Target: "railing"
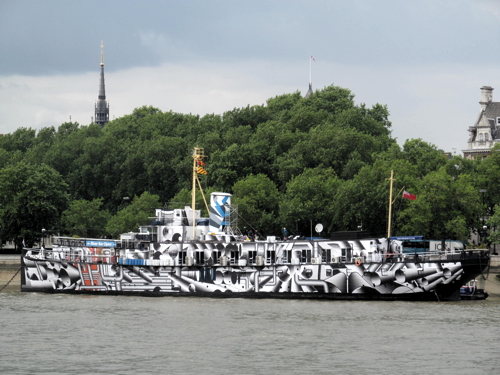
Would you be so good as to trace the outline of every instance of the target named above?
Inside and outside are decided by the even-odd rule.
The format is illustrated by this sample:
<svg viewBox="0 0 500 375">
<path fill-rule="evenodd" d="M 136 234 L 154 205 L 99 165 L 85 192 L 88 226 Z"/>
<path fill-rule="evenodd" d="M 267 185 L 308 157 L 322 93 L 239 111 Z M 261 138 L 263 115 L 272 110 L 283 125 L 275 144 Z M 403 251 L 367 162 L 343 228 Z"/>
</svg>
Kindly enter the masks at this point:
<svg viewBox="0 0 500 375">
<path fill-rule="evenodd" d="M 458 261 L 466 259 L 489 257 L 489 251 L 486 249 L 464 249 L 466 250 L 438 251 L 418 253 L 408 253 L 396 254 L 393 256 L 400 255 L 404 259 L 408 260 L 412 260 L 416 262 L 422 262 L 441 261 L 439 260 L 448 261 Z"/>
<path fill-rule="evenodd" d="M 23 256 L 30 258 L 51 261 L 85 262 L 94 263 L 107 263 L 111 264 L 118 263 L 118 256 L 114 254 L 97 254 L 81 249 L 73 249 L 69 250 L 61 249 L 54 250 L 44 249 L 38 249 L 34 250 L 28 250 L 23 252 Z"/>
<path fill-rule="evenodd" d="M 439 251 L 420 253 L 388 253 L 378 254 L 377 258 L 371 257 L 353 257 L 356 259 L 362 259 L 364 263 L 379 263 L 412 262 L 416 263 L 442 261 L 461 261 L 469 259 L 484 259 L 486 262 L 489 258 L 489 251 L 485 249 L 471 249 L 466 250 L 443 252 Z M 108 248 L 104 248 L 99 255 L 87 247 L 75 248 L 64 248 L 27 250 L 23 254 L 29 258 L 51 261 L 83 262 L 116 264 L 120 262 L 120 259 L 127 259 L 127 257 L 120 257 L 114 249 Z M 264 265 L 280 264 L 284 265 L 289 264 L 294 264 L 298 261 L 301 264 L 313 264 L 312 262 L 297 258 L 279 257 L 274 256 L 274 262 L 270 262 L 266 257 L 262 259 Z M 158 264 L 154 261 L 154 265 L 171 266 L 185 266 L 187 261 L 175 258 L 163 261 Z M 199 266 L 221 266 L 220 257 L 216 257 L 212 262 L 203 261 L 195 262 Z M 150 254 L 146 252 L 144 265 L 153 265 L 153 259 L 150 259 Z M 246 265 L 250 266 L 257 265 L 256 259 L 247 259 Z M 240 262 L 234 261 L 228 256 L 227 261 L 227 265 L 236 265 Z M 332 263 L 322 261 L 322 264 Z M 122 260 L 122 264 L 127 264 Z"/>
</svg>

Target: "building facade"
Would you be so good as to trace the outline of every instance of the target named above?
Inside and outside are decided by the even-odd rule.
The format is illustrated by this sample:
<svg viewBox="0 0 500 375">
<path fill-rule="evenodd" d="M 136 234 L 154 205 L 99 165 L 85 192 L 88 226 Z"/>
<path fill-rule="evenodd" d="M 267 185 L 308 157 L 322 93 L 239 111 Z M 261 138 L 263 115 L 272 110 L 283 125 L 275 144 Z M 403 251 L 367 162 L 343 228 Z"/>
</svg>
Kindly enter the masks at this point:
<svg viewBox="0 0 500 375">
<path fill-rule="evenodd" d="M 465 159 L 483 159 L 490 155 L 491 155 L 491 148 L 498 142 L 500 142 L 500 102 L 493 102 L 492 98 L 493 88 L 489 86 L 483 86 L 481 89 L 481 100 L 479 103 L 481 107 L 479 115 L 474 125 L 469 127 L 468 132 L 469 130 L 468 148 L 463 151 Z"/>
</svg>

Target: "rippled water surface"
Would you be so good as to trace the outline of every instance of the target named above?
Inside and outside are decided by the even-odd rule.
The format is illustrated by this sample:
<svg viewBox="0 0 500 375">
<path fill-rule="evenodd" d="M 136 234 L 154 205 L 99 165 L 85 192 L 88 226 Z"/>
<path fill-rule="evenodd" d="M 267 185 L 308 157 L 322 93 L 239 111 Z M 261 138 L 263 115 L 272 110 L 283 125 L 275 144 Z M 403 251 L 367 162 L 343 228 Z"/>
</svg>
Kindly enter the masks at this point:
<svg viewBox="0 0 500 375">
<path fill-rule="evenodd" d="M 0 373 L 6 374 L 278 374 L 500 374 L 500 297 L 491 297 L 485 301 L 465 301 L 453 303 L 423 302 L 372 302 L 224 299 L 198 298 L 58 295 L 5 291 L 0 294 L 0 315 L 2 331 L 0 341 Z"/>
</svg>

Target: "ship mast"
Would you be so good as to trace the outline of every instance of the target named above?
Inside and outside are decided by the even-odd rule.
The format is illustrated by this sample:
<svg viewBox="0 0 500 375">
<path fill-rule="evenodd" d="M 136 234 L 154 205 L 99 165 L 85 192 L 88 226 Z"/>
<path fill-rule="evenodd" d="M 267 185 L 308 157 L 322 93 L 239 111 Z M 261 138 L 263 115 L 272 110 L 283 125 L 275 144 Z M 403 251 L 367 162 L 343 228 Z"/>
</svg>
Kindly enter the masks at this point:
<svg viewBox="0 0 500 375">
<path fill-rule="evenodd" d="M 192 224 L 193 228 L 192 233 L 192 238 L 195 239 L 196 221 L 196 215 L 195 211 L 196 201 L 196 183 L 197 181 L 205 204 L 207 211 L 210 212 L 202 189 L 201 184 L 198 178 L 198 167 L 201 163 L 203 166 L 202 159 L 206 157 L 204 154 L 204 148 L 195 147 L 193 153 L 193 170 L 192 193 Z"/>
<path fill-rule="evenodd" d="M 391 176 L 388 180 L 390 181 L 390 191 L 389 200 L 388 219 L 388 225 L 387 238 L 388 242 L 391 235 L 391 226 L 392 206 L 392 197 L 393 181 L 395 181 L 395 179 L 393 177 L 393 170 L 391 170 Z"/>
</svg>

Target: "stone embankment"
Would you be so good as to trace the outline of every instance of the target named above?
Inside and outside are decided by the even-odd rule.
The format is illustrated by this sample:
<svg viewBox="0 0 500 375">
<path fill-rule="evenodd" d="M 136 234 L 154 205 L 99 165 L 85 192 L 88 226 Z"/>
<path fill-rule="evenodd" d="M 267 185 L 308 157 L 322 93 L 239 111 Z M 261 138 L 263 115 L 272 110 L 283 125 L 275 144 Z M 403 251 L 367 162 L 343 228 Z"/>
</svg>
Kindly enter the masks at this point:
<svg viewBox="0 0 500 375">
<path fill-rule="evenodd" d="M 20 286 L 20 272 L 12 280 L 12 278 L 16 273 L 19 269 L 21 265 L 20 259 L 20 255 L 12 254 L 13 255 L 8 254 L 8 255 L 0 254 L 0 290 L 8 283 L 10 284 L 3 291 L 12 291 L 19 290 Z"/>
<path fill-rule="evenodd" d="M 492 255 L 491 257 L 489 274 L 487 275 L 479 276 L 476 278 L 477 282 L 477 287 L 483 289 L 489 293 L 490 297 L 496 297 L 500 298 L 500 279 L 496 276 L 500 275 L 500 255 Z M 488 278 L 485 280 L 484 278 Z"/>
</svg>

